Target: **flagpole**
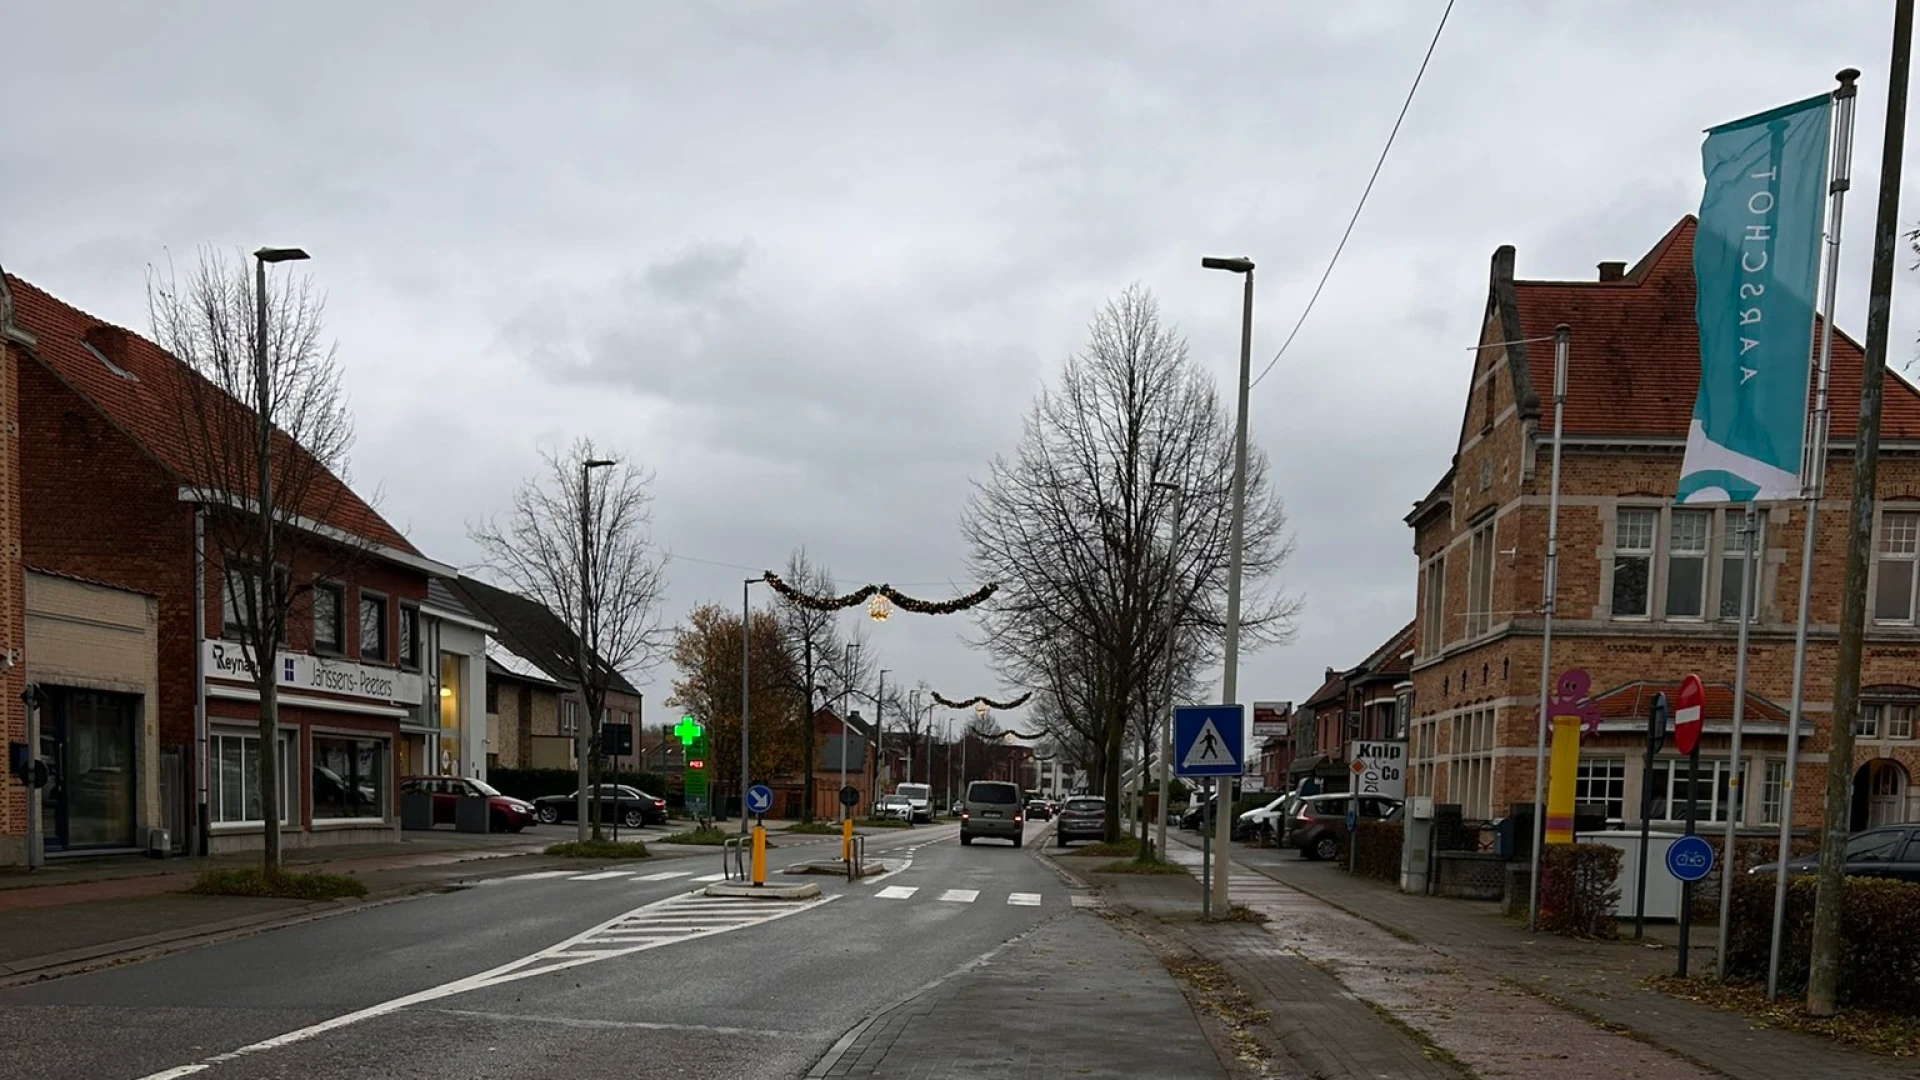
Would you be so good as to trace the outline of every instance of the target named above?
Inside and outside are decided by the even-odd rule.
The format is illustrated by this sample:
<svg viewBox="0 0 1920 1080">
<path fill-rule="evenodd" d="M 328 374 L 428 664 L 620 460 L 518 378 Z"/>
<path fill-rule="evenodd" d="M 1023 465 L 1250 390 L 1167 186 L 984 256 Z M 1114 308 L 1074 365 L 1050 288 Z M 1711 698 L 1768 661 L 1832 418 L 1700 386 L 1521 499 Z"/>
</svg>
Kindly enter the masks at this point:
<svg viewBox="0 0 1920 1080">
<path fill-rule="evenodd" d="M 1547 547 L 1543 586 L 1542 650 L 1535 763 L 1535 774 L 1528 914 L 1528 932 L 1534 932 L 1537 926 L 1539 883 L 1544 832 L 1544 785 L 1548 702 L 1551 685 L 1552 630 L 1557 580 L 1557 523 L 1560 483 L 1563 424 L 1570 348 L 1570 327 L 1563 323 L 1556 327 L 1554 334 L 1554 430 L 1550 485 Z"/>
<path fill-rule="evenodd" d="M 1838 73 L 1839 87 L 1833 94 L 1833 137 L 1829 189 L 1830 193 L 1826 259 L 1814 405 L 1810 417 L 1802 483 L 1805 502 L 1803 540 L 1785 775 L 1783 784 L 1777 873 L 1769 958 L 1767 996 L 1770 1001 L 1777 997 L 1793 820 L 1793 797 L 1797 771 L 1800 727 L 1802 720 L 1817 510 L 1823 491 L 1828 445 L 1829 411 L 1828 395 L 1840 247 L 1845 195 L 1849 187 L 1857 69 L 1847 68 Z"/>
<path fill-rule="evenodd" d="M 1750 501 L 1745 508 L 1740 530 L 1743 537 L 1740 615 L 1738 630 L 1730 754 L 1731 774 L 1721 862 L 1721 880 L 1716 960 L 1716 975 L 1724 983 L 1728 973 L 1727 961 L 1737 821 L 1744 815 L 1745 787 L 1743 783 L 1742 735 L 1748 668 L 1749 630 L 1757 593 L 1756 531 L 1757 517 L 1754 504 Z"/>
</svg>

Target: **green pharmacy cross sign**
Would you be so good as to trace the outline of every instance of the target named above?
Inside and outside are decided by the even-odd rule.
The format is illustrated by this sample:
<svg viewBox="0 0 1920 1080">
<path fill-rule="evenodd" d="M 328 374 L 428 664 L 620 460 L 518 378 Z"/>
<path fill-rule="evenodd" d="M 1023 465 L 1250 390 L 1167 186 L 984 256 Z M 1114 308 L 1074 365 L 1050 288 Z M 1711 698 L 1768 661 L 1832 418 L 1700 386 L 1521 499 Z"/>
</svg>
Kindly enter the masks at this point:
<svg viewBox="0 0 1920 1080">
<path fill-rule="evenodd" d="M 672 730 L 673 734 L 680 739 L 684 747 L 691 747 L 703 732 L 703 726 L 690 715 L 684 715 Z"/>
</svg>

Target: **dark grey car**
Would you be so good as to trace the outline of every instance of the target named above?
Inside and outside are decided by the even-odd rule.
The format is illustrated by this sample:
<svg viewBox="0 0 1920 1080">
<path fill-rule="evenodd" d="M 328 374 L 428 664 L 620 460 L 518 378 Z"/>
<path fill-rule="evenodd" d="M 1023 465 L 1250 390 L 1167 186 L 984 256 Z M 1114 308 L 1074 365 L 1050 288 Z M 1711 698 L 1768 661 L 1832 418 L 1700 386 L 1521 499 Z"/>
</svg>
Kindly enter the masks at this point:
<svg viewBox="0 0 1920 1080">
<path fill-rule="evenodd" d="M 1056 845 L 1063 848 L 1072 840 L 1103 840 L 1105 833 L 1106 804 L 1103 797 L 1087 796 L 1073 796 L 1066 800 L 1057 818 L 1056 831 Z"/>
<path fill-rule="evenodd" d="M 1024 825 L 1020 788 L 1014 783 L 998 781 L 974 781 L 969 784 L 960 816 L 960 843 L 969 846 L 977 836 L 1010 840 L 1016 848 L 1022 844 Z"/>
</svg>

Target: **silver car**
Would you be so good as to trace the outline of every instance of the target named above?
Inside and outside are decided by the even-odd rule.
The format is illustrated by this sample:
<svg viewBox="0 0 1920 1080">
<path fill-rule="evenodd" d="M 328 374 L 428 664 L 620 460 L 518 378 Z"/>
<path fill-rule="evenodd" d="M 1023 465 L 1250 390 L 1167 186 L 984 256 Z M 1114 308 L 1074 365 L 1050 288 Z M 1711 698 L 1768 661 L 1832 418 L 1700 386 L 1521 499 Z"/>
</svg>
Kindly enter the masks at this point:
<svg viewBox="0 0 1920 1080">
<path fill-rule="evenodd" d="M 1021 846 L 1024 828 L 1020 788 L 1015 783 L 999 781 L 974 781 L 969 784 L 960 815 L 960 843 L 969 846 L 977 836 L 1010 840 L 1015 847 Z"/>
</svg>

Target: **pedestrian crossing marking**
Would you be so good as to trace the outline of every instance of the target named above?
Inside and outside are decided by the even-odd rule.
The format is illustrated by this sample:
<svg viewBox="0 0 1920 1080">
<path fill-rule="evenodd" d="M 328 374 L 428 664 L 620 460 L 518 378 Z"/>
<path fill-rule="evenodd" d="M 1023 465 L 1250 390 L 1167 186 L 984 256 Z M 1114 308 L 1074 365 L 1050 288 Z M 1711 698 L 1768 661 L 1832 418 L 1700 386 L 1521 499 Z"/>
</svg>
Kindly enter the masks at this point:
<svg viewBox="0 0 1920 1080">
<path fill-rule="evenodd" d="M 531 872 L 512 876 L 500 880 L 537 880 L 571 876 L 576 872 L 569 869 Z"/>
<path fill-rule="evenodd" d="M 1095 896 L 1075 893 L 1070 896 L 1072 907 L 1079 908 L 1092 908 L 1101 906 L 1101 900 Z"/>
<path fill-rule="evenodd" d="M 1036 893 L 1011 893 L 1008 898 L 1008 904 L 1014 906 L 1041 906 L 1041 895 Z"/>
<path fill-rule="evenodd" d="M 957 889 L 948 889 L 938 898 L 944 902 L 973 903 L 979 895 L 979 890 Z"/>
<path fill-rule="evenodd" d="M 710 883 L 724 880 L 727 875 L 723 872 L 699 876 L 692 879 L 695 883 Z"/>
<path fill-rule="evenodd" d="M 652 882 L 665 881 L 690 875 L 692 871 L 681 870 L 679 871 L 664 871 L 635 877 L 634 880 L 642 882 Z"/>
<path fill-rule="evenodd" d="M 613 870 L 574 876 L 569 880 L 582 881 L 597 881 L 630 876 L 633 872 L 629 870 Z"/>
<path fill-rule="evenodd" d="M 876 897 L 884 899 L 909 899 L 918 891 L 918 887 L 908 886 L 888 886 L 876 892 Z"/>
</svg>

